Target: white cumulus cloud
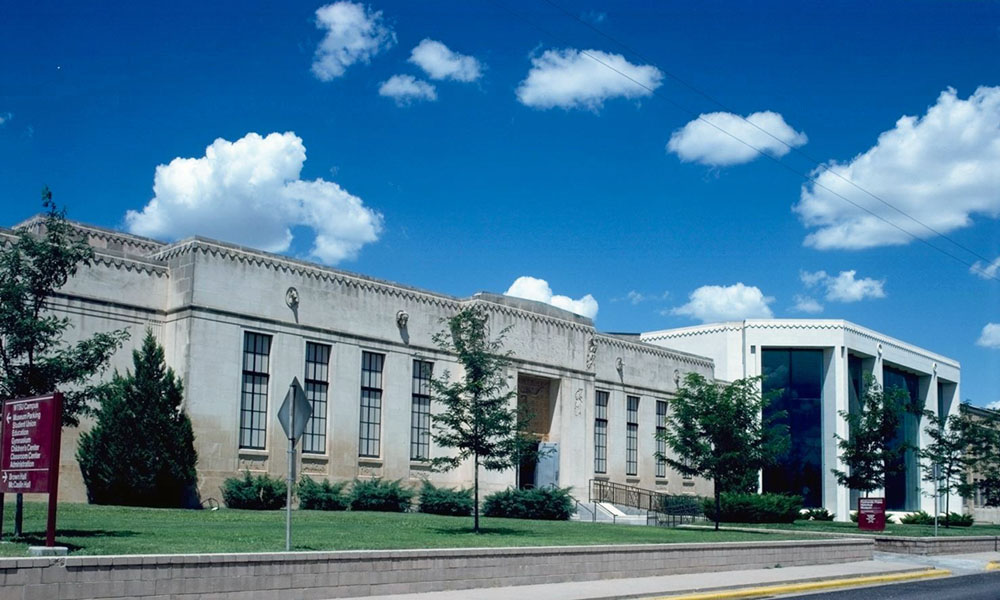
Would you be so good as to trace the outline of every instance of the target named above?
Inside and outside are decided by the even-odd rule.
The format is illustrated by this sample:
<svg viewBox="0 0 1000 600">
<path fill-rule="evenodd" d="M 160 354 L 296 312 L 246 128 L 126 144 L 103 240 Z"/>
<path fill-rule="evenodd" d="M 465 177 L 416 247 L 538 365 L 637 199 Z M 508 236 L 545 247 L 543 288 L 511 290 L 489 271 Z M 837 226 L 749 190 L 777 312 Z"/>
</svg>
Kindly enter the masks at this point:
<svg viewBox="0 0 1000 600">
<path fill-rule="evenodd" d="M 754 318 L 770 318 L 774 316 L 768 305 L 774 301 L 773 297 L 765 296 L 758 287 L 738 283 L 728 286 L 701 286 L 690 294 L 688 303 L 670 310 L 671 314 L 686 316 L 702 321 L 703 323 Z"/>
<path fill-rule="evenodd" d="M 769 111 L 751 113 L 744 118 L 733 113 L 721 112 L 703 114 L 673 133 L 667 145 L 667 150 L 676 154 L 682 161 L 699 163 L 712 166 L 726 166 L 750 162 L 759 156 L 758 150 L 779 157 L 788 153 L 792 147 L 804 145 L 807 141 L 807 136 L 788 125 L 781 114 Z"/>
<path fill-rule="evenodd" d="M 979 338 L 976 343 L 979 346 L 983 347 L 1000 349 L 1000 323 L 987 323 L 984 327 Z"/>
<path fill-rule="evenodd" d="M 441 42 L 427 38 L 421 41 L 411 52 L 409 61 L 424 70 L 431 79 L 439 80 L 444 79 L 451 79 L 463 82 L 471 82 L 477 80 L 481 75 L 481 64 L 476 58 L 454 52 Z"/>
<path fill-rule="evenodd" d="M 125 217 L 128 230 L 135 234 L 170 240 L 197 234 L 275 252 L 287 251 L 293 239 L 292 228 L 298 226 L 309 227 L 314 235 L 311 257 L 330 265 L 356 256 L 363 245 L 377 240 L 382 228 L 382 215 L 364 205 L 361 199 L 347 192 L 335 183 L 321 179 L 306 181 L 299 178 L 307 154 L 302 140 L 292 132 L 268 134 L 265 138 L 253 132 L 234 142 L 219 138 L 206 148 L 205 155 L 197 158 L 178 158 L 156 168 L 154 179 L 154 198 L 140 211 L 129 210 Z"/>
<path fill-rule="evenodd" d="M 985 408 L 993 410 L 1000 410 L 1000 400 L 992 402 L 986 405 Z"/>
<path fill-rule="evenodd" d="M 379 95 L 392 98 L 396 101 L 397 105 L 406 105 L 414 101 L 421 100 L 433 101 L 437 99 L 436 89 L 433 85 L 425 81 L 416 79 L 410 75 L 397 74 L 382 83 L 379 88 Z"/>
<path fill-rule="evenodd" d="M 602 107 L 605 100 L 616 97 L 637 98 L 648 96 L 661 84 L 663 75 L 656 67 L 649 65 L 635 65 L 628 62 L 623 56 L 595 50 L 564 49 L 546 51 L 541 55 L 531 59 L 532 67 L 516 91 L 519 101 L 526 106 L 545 109 L 556 107 L 567 109 L 582 108 L 596 111 Z"/>
<path fill-rule="evenodd" d="M 591 319 L 596 317 L 598 310 L 598 304 L 591 294 L 587 294 L 579 299 L 575 300 L 567 296 L 559 295 L 554 295 L 547 281 L 529 276 L 522 276 L 517 278 L 504 294 L 508 296 L 543 302 Z"/>
<path fill-rule="evenodd" d="M 997 277 L 1000 272 L 1000 257 L 997 257 L 995 260 L 988 264 L 978 261 L 975 262 L 969 272 L 972 273 L 983 279 L 991 279 Z"/>
<path fill-rule="evenodd" d="M 842 271 L 836 276 L 832 276 L 821 270 L 813 273 L 807 272 L 802 272 L 799 277 L 807 287 L 814 287 L 818 286 L 825 289 L 826 295 L 826 300 L 840 302 L 855 302 L 870 298 L 883 298 L 887 295 L 884 290 L 885 280 L 878 280 L 871 278 L 857 279 L 855 270 Z"/>
<path fill-rule="evenodd" d="M 799 312 L 812 314 L 816 314 L 822 312 L 824 307 L 813 297 L 802 295 L 794 295 L 795 304 L 791 310 L 795 312 Z"/>
<path fill-rule="evenodd" d="M 893 129 L 883 132 L 874 146 L 845 163 L 831 162 L 826 165 L 829 171 L 818 168 L 812 173 L 818 185 L 805 184 L 794 208 L 805 226 L 817 229 L 805 237 L 805 245 L 821 249 L 857 249 L 909 243 L 913 238 L 885 222 L 853 206 L 828 190 L 848 198 L 918 237 L 925 238 L 935 235 L 845 181 L 850 181 L 939 232 L 946 233 L 972 224 L 974 214 L 995 218 L 1000 216 L 1000 87 L 980 87 L 967 100 L 960 99 L 954 89 L 945 89 L 923 117 L 902 116 Z"/>
<path fill-rule="evenodd" d="M 348 67 L 360 61 L 366 63 L 379 52 L 392 46 L 396 40 L 394 32 L 383 24 L 381 11 L 374 11 L 362 4 L 345 1 L 341 1 L 321 6 L 316 12 L 316 25 L 327 32 L 316 50 L 312 67 L 313 74 L 322 81 L 329 81 L 343 75 Z"/>
</svg>

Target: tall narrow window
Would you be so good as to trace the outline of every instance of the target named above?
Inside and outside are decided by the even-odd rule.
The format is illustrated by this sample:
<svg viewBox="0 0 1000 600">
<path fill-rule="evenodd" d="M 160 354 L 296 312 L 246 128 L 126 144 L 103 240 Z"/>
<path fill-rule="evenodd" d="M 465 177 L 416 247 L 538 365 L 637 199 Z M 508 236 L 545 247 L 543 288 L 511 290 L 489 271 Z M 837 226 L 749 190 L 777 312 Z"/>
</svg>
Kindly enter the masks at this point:
<svg viewBox="0 0 1000 600">
<path fill-rule="evenodd" d="M 658 400 L 656 403 L 656 449 L 657 453 L 656 466 L 656 477 L 662 478 L 666 477 L 667 463 L 664 457 L 667 453 L 667 445 L 664 436 L 666 432 L 667 416 L 667 401 Z"/>
<path fill-rule="evenodd" d="M 430 403 L 430 384 L 432 375 L 433 363 L 428 361 L 413 360 L 412 393 L 411 434 L 411 450 L 410 457 L 414 460 L 425 460 L 429 458 L 431 432 Z"/>
<path fill-rule="evenodd" d="M 626 475 L 636 476 L 638 472 L 638 415 L 639 397 L 635 396 L 627 396 L 627 411 L 626 466 Z"/>
<path fill-rule="evenodd" d="M 362 361 L 361 393 L 360 416 L 359 447 L 359 455 L 363 457 L 378 457 L 380 452 L 381 415 L 382 401 L 382 374 L 385 355 L 377 353 L 362 352 Z"/>
<path fill-rule="evenodd" d="M 595 456 L 594 471 L 597 473 L 606 473 L 607 469 L 607 437 L 608 421 L 607 417 L 609 393 L 606 391 L 596 391 L 595 408 L 594 439 Z"/>
<path fill-rule="evenodd" d="M 327 413 L 330 347 L 329 345 L 307 342 L 306 349 L 304 388 L 306 396 L 312 407 L 312 414 L 306 425 L 302 438 L 303 443 L 302 448 L 304 453 L 313 453 L 324 454 L 326 449 Z"/>
<path fill-rule="evenodd" d="M 266 441 L 266 422 L 269 373 L 269 354 L 272 336 L 245 331 L 244 341 L 242 390 L 240 424 L 240 448 L 264 449 Z"/>
</svg>

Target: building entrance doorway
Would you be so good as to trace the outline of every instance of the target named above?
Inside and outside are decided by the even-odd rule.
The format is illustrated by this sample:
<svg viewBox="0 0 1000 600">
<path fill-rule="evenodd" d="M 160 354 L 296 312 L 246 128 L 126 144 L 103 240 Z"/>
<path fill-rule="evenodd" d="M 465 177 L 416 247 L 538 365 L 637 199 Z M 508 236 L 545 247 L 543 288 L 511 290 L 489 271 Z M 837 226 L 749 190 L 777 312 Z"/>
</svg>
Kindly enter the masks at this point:
<svg viewBox="0 0 1000 600">
<path fill-rule="evenodd" d="M 553 456 L 558 463 L 558 446 L 550 439 L 552 434 L 552 424 L 558 392 L 559 381 L 530 375 L 519 374 L 517 404 L 519 412 L 527 417 L 527 425 L 524 433 L 534 440 L 534 444 L 521 460 L 517 469 L 517 484 L 519 488 L 530 488 L 558 483 L 558 471 L 552 467 Z"/>
</svg>

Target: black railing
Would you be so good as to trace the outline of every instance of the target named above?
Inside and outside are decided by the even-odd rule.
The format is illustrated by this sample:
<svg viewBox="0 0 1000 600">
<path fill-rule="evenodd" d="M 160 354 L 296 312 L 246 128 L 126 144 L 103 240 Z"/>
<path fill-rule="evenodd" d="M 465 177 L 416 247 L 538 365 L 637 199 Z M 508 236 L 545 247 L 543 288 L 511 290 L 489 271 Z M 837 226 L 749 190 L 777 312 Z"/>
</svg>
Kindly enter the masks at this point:
<svg viewBox="0 0 1000 600">
<path fill-rule="evenodd" d="M 618 505 L 631 507 L 648 511 L 661 511 L 667 503 L 667 495 L 654 491 L 608 481 L 592 479 L 590 483 L 590 502 L 606 502 Z"/>
</svg>

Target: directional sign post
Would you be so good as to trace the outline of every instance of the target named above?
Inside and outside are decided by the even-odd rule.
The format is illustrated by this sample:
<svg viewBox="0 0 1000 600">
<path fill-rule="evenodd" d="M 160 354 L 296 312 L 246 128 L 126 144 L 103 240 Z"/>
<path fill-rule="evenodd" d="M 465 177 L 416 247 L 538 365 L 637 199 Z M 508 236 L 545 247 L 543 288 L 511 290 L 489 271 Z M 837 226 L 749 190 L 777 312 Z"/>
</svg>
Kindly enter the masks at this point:
<svg viewBox="0 0 1000 600">
<path fill-rule="evenodd" d="M 296 442 L 304 432 L 306 425 L 312 414 L 312 408 L 296 376 L 290 385 L 283 402 L 278 411 L 278 419 L 288 439 L 288 469 L 286 507 L 286 551 L 291 551 L 291 514 L 292 492 L 295 481 L 295 448 Z"/>
<path fill-rule="evenodd" d="M 44 396 L 9 400 L 3 403 L 2 418 L 2 439 L 0 443 L 0 503 L 4 493 L 49 493 L 46 546 L 55 546 L 55 531 L 63 396 L 58 392 Z"/>
</svg>

